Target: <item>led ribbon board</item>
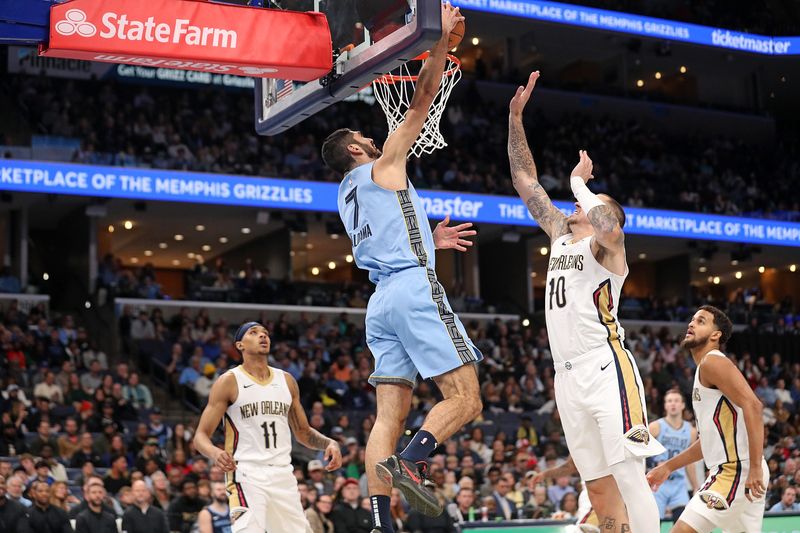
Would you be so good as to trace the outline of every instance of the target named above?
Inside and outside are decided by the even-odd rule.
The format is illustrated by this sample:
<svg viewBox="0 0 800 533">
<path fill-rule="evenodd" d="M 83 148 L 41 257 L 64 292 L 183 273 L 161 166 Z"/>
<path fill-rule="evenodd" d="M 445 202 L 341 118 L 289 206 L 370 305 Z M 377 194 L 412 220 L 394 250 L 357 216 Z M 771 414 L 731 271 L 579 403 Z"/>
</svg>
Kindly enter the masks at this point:
<svg viewBox="0 0 800 533">
<path fill-rule="evenodd" d="M 122 167 L 113 167 L 6 159 L 0 161 L 0 190 L 37 193 L 226 205 L 336 213 L 338 184 L 320 182 Z M 800 247 L 800 223 L 751 218 L 626 207 L 626 233 L 676 238 L 714 240 L 756 244 Z M 426 214 L 433 219 L 441 219 L 448 215 L 453 219 L 483 223 L 532 227 L 537 225 L 523 203 L 515 197 L 441 191 L 421 190 L 420 194 Z M 573 212 L 573 202 L 556 201 L 555 205 L 565 213 Z"/>
</svg>

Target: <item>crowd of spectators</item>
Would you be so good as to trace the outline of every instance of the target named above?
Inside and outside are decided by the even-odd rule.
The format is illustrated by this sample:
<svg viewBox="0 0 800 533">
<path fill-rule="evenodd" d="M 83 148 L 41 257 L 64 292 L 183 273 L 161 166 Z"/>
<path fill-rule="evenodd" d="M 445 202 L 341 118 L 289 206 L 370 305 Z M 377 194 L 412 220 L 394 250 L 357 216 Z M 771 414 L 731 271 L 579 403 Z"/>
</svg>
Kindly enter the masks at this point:
<svg viewBox="0 0 800 533">
<path fill-rule="evenodd" d="M 381 142 L 386 133 L 385 118 L 379 107 L 359 102 L 340 104 L 318 114 L 279 136 L 261 138 L 252 132 L 252 98 L 246 94 L 200 90 L 152 89 L 106 82 L 82 82 L 16 75 L 8 78 L 12 95 L 17 93 L 20 110 L 37 132 L 80 139 L 81 147 L 74 155 L 75 162 L 161 168 L 338 182 L 339 177 L 325 167 L 320 157 L 320 146 L 327 134 L 340 127 L 358 129 Z M 771 156 L 765 159 L 759 147 L 722 135 L 697 138 L 682 131 L 666 133 L 638 123 L 608 117 L 589 121 L 579 113 L 552 120 L 535 111 L 526 114 L 529 136 L 543 185 L 554 198 L 571 198 L 565 178 L 575 163 L 576 146 L 587 146 L 597 162 L 593 189 L 611 194 L 624 205 L 671 208 L 689 211 L 764 216 L 794 220 L 800 218 L 800 204 L 792 193 L 790 177 L 800 173 L 796 159 L 797 137 L 783 134 L 770 146 Z M 514 195 L 507 168 L 506 141 L 506 108 L 482 99 L 475 90 L 468 89 L 462 98 L 453 97 L 441 125 L 450 146 L 422 159 L 411 158 L 408 173 L 417 187 Z"/>
<path fill-rule="evenodd" d="M 184 414 L 165 422 L 151 391 L 130 364 L 108 357 L 70 316 L 50 318 L 41 306 L 22 312 L 13 301 L 3 312 L 0 333 L 3 348 L 0 453 L 0 469 L 9 499 L 27 508 L 24 512 L 74 517 L 85 528 L 78 516 L 88 507 L 121 519 L 146 509 L 171 531 L 189 532 L 196 522 L 209 523 L 208 505 L 223 515 L 226 507 L 221 471 L 195 452 L 191 439 L 195 419 Z M 409 510 L 400 496 L 394 493 L 392 509 L 400 531 L 450 531 L 458 521 L 526 518 L 571 518 L 577 513 L 578 478 L 562 475 L 544 483 L 535 473 L 562 465 L 567 453 L 553 391 L 553 372 L 546 329 L 498 321 L 466 323 L 469 334 L 487 358 L 479 367 L 485 413 L 469 427 L 436 450 L 429 475 L 448 511 L 434 520 Z M 294 318 L 262 318 L 272 337 L 270 364 L 296 377 L 311 426 L 341 442 L 345 462 L 339 472 L 327 473 L 318 454 L 296 445 L 292 452 L 302 499 L 315 531 L 330 533 L 371 531 L 364 471 L 364 447 L 374 422 L 374 391 L 365 381 L 372 369 L 372 357 L 364 342 L 363 326 L 347 315 Z M 118 322 L 124 346 L 131 348 L 157 337 L 168 352 L 167 378 L 175 388 L 192 391 L 202 402 L 215 378 L 241 360 L 231 341 L 231 323 L 212 323 L 207 312 L 184 309 L 170 317 L 157 310 L 138 313 L 128 308 Z M 768 506 L 792 508 L 793 490 L 800 487 L 800 363 L 775 354 L 744 353 L 730 354 L 763 403 L 767 440 L 765 452 L 771 473 Z M 641 370 L 651 420 L 663 415 L 663 394 L 676 387 L 690 398 L 694 363 L 667 331 L 646 328 L 628 332 L 627 342 Z M 437 400 L 438 392 L 428 381 L 418 384 L 407 426 L 413 431 Z"/>
</svg>

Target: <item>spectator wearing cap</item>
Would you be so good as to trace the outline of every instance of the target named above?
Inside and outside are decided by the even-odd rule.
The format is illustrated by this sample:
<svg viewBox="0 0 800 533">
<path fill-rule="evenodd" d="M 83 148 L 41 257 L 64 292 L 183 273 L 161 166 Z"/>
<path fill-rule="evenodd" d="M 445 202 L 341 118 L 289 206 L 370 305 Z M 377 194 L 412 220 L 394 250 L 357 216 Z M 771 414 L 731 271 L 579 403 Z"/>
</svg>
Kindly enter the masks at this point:
<svg viewBox="0 0 800 533">
<path fill-rule="evenodd" d="M 68 515 L 64 510 L 50 504 L 50 487 L 46 482 L 37 481 L 31 486 L 30 493 L 33 499 L 34 504 L 30 507 L 28 517 L 28 524 L 30 532 L 39 533 L 73 533 L 69 521 Z"/>
<path fill-rule="evenodd" d="M 111 457 L 110 468 L 107 474 L 103 480 L 103 483 L 107 491 L 113 496 L 117 494 L 122 487 L 126 486 L 130 486 L 130 475 L 128 471 L 128 465 L 127 460 L 124 455 L 118 454 Z"/>
<path fill-rule="evenodd" d="M 138 372 L 131 372 L 127 384 L 122 388 L 123 396 L 135 409 L 150 409 L 153 405 L 153 401 L 151 392 L 147 386 L 140 383 Z"/>
<path fill-rule="evenodd" d="M 106 495 L 105 489 L 100 484 L 93 484 L 88 487 L 85 495 L 87 507 L 79 513 L 76 518 L 75 533 L 118 533 L 116 522 L 116 515 L 106 510 L 103 505 Z"/>
<path fill-rule="evenodd" d="M 31 402 L 26 396 L 24 391 L 20 389 L 19 385 L 15 383 L 11 383 L 2 394 L 4 400 L 6 400 L 9 404 L 13 404 L 15 402 L 19 402 L 27 408 L 31 407 Z"/>
<path fill-rule="evenodd" d="M 12 533 L 16 533 L 21 522 L 26 519 L 26 507 L 18 502 L 6 497 L 6 478 L 0 474 L 0 531 Z"/>
<path fill-rule="evenodd" d="M 193 388 L 198 397 L 200 403 L 204 405 L 207 401 L 212 386 L 217 376 L 216 370 L 217 370 L 216 366 L 211 363 L 206 363 L 203 367 L 203 373 L 198 377 L 194 383 Z"/>
<path fill-rule="evenodd" d="M 27 451 L 27 445 L 21 435 L 20 432 L 15 424 L 11 422 L 7 422 L 2 425 L 2 432 L 0 435 L 0 456 L 7 457 L 12 457 L 20 455 Z"/>
<path fill-rule="evenodd" d="M 360 506 L 361 498 L 359 486 L 357 480 L 351 478 L 346 480 L 340 490 L 340 496 L 337 504 L 331 514 L 331 520 L 334 525 L 334 531 L 337 533 L 370 533 L 372 530 L 372 520 L 370 512 Z"/>
<path fill-rule="evenodd" d="M 172 437 L 172 431 L 170 427 L 163 423 L 161 408 L 156 406 L 151 411 L 149 415 L 149 422 L 148 427 L 149 435 L 154 436 L 158 439 L 159 448 L 165 448 L 169 439 Z"/>
<path fill-rule="evenodd" d="M 165 462 L 159 444 L 158 438 L 154 436 L 149 436 L 146 440 L 145 444 L 135 461 L 136 469 L 142 472 L 146 472 L 147 468 L 146 466 L 149 461 L 155 461 L 158 466 L 158 470 L 164 471 L 166 468 Z"/>
<path fill-rule="evenodd" d="M 52 402 L 61 404 L 64 403 L 64 392 L 61 386 L 57 383 L 55 374 L 51 371 L 47 371 L 44 376 L 44 380 L 35 386 L 34 391 L 34 397 L 45 397 Z"/>
<path fill-rule="evenodd" d="M 94 443 L 92 434 L 88 432 L 81 433 L 79 447 L 73 454 L 70 463 L 70 468 L 82 468 L 84 464 L 88 462 L 94 465 L 101 465 L 101 458 L 99 453 L 94 448 Z"/>
<path fill-rule="evenodd" d="M 167 512 L 168 518 L 170 525 L 170 532 L 190 533 L 199 513 L 204 506 L 204 502 L 198 497 L 198 490 L 196 482 L 190 479 L 187 479 L 181 482 L 180 489 L 180 494 L 170 505 Z"/>
<path fill-rule="evenodd" d="M 308 463 L 308 475 L 310 484 L 316 488 L 318 494 L 333 494 L 333 484 L 330 480 L 326 478 L 322 461 L 318 460 L 313 460 Z"/>
<path fill-rule="evenodd" d="M 29 447 L 30 451 L 33 455 L 40 455 L 43 445 L 49 445 L 54 449 L 58 449 L 58 443 L 56 438 L 51 433 L 51 426 L 48 421 L 42 420 L 38 425 L 36 438 L 31 442 Z"/>
</svg>

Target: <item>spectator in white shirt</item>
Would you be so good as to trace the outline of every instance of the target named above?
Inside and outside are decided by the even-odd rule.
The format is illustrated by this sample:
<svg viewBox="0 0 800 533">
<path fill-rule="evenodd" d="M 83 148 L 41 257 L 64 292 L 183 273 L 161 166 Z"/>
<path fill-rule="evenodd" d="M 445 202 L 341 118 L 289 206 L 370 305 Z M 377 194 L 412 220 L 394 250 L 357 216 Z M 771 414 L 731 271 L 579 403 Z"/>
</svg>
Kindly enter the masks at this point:
<svg viewBox="0 0 800 533">
<path fill-rule="evenodd" d="M 56 381 L 55 376 L 52 371 L 47 371 L 45 375 L 44 381 L 36 385 L 34 389 L 34 397 L 44 397 L 54 403 L 63 404 L 64 402 L 64 395 L 61 386 Z"/>
<path fill-rule="evenodd" d="M 781 401 L 785 405 L 789 404 L 793 405 L 793 399 L 790 391 L 785 388 L 785 383 L 784 379 L 778 379 L 776 383 L 775 392 L 777 399 Z M 792 410 L 792 408 L 790 405 L 789 409 Z"/>
<path fill-rule="evenodd" d="M 139 314 L 138 318 L 132 322 L 130 335 L 133 340 L 150 340 L 155 338 L 155 328 L 153 323 L 149 319 L 146 311 L 142 310 Z"/>
</svg>

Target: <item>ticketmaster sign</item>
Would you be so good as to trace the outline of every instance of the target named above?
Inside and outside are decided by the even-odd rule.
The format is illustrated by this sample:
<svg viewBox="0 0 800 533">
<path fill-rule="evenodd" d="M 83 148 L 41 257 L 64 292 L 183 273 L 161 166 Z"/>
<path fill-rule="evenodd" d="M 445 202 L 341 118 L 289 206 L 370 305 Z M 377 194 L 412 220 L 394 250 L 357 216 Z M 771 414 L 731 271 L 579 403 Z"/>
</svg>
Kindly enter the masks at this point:
<svg viewBox="0 0 800 533">
<path fill-rule="evenodd" d="M 0 190 L 25 192 L 166 201 L 328 212 L 337 211 L 337 184 L 307 181 L 133 168 L 95 166 L 7 159 L 0 161 Z M 800 247 L 800 224 L 759 219 L 626 207 L 627 222 L 625 231 L 630 234 Z M 425 190 L 420 192 L 424 208 L 431 218 L 440 219 L 445 217 L 482 223 L 523 226 L 537 226 L 523 204 L 514 197 Z M 572 202 L 555 202 L 557 207 L 569 214 L 573 208 Z"/>
</svg>

